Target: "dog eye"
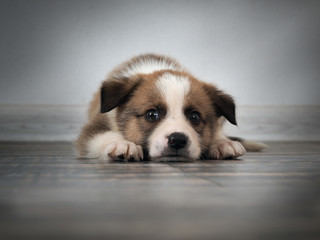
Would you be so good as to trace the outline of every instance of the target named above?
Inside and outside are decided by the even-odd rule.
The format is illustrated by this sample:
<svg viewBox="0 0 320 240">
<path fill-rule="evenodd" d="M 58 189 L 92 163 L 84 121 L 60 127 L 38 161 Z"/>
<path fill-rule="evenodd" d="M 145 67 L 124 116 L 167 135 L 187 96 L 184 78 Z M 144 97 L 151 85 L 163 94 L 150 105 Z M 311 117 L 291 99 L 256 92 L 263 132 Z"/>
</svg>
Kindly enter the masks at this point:
<svg viewBox="0 0 320 240">
<path fill-rule="evenodd" d="M 200 124 L 201 120 L 200 115 L 200 113 L 196 111 L 192 111 L 189 116 L 189 120 L 192 121 L 190 122 L 196 125 Z"/>
<path fill-rule="evenodd" d="M 154 122 L 158 120 L 159 120 L 160 116 L 159 112 L 157 111 L 159 110 L 154 109 L 151 109 L 147 110 L 147 111 L 145 115 L 145 119 L 150 122 Z"/>
</svg>

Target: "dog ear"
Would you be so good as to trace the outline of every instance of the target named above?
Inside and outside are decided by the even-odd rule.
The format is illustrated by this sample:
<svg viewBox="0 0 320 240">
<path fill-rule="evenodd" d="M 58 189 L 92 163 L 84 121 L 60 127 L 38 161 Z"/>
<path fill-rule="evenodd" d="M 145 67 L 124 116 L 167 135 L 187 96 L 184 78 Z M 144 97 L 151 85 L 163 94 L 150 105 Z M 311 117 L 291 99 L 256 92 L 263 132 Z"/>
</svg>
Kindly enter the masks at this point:
<svg viewBox="0 0 320 240">
<path fill-rule="evenodd" d="M 212 101 L 214 107 L 218 116 L 223 116 L 231 123 L 235 125 L 237 125 L 235 108 L 236 110 L 234 99 L 229 95 L 220 90 L 213 86 L 208 84 L 206 87 L 207 91 L 208 91 Z"/>
<path fill-rule="evenodd" d="M 119 105 L 127 101 L 134 90 L 139 85 L 140 81 L 139 79 L 122 78 L 120 79 L 109 79 L 104 82 L 103 83 L 101 87 L 100 93 L 101 95 L 101 108 L 100 112 L 103 113 L 110 111 Z"/>
<path fill-rule="evenodd" d="M 231 123 L 235 125 L 237 125 L 235 109 L 235 103 L 233 98 L 229 95 L 219 90 L 217 90 L 216 93 L 215 105 L 217 110 L 218 115 L 222 115 L 223 116 Z"/>
</svg>

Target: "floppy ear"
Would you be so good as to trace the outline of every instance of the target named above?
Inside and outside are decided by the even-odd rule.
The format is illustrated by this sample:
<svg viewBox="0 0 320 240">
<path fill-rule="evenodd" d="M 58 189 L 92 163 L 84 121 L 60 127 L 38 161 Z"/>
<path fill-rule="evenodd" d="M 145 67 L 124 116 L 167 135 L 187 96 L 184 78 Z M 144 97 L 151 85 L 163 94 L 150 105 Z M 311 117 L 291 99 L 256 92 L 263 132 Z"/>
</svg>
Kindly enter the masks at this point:
<svg viewBox="0 0 320 240">
<path fill-rule="evenodd" d="M 138 85 L 139 85 L 140 81 L 139 79 L 122 78 L 120 79 L 111 79 L 107 80 L 102 84 L 100 94 L 101 92 L 101 113 L 104 113 L 110 111 L 119 105 L 127 101 L 129 98 L 131 94 Z"/>
<path fill-rule="evenodd" d="M 223 116 L 231 123 L 235 125 L 237 125 L 235 109 L 235 103 L 232 97 L 229 95 L 220 90 L 213 86 L 208 84 L 209 85 L 206 85 L 207 90 L 211 98 L 214 107 L 218 116 Z"/>
<path fill-rule="evenodd" d="M 215 104 L 217 111 L 218 114 L 223 116 L 231 123 L 235 125 L 237 125 L 236 119 L 235 108 L 235 104 L 233 98 L 229 95 L 219 90 L 217 90 L 216 93 Z"/>
</svg>

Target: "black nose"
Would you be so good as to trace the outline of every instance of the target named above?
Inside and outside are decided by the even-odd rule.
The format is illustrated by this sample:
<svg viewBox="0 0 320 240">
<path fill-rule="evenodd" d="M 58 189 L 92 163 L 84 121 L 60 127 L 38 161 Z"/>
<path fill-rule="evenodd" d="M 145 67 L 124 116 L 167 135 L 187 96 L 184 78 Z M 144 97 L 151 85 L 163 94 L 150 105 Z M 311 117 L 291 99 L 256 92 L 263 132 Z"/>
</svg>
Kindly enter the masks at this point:
<svg viewBox="0 0 320 240">
<path fill-rule="evenodd" d="M 177 150 L 185 147 L 187 143 L 188 139 L 188 138 L 185 134 L 177 132 L 173 133 L 168 136 L 168 146 Z"/>
</svg>

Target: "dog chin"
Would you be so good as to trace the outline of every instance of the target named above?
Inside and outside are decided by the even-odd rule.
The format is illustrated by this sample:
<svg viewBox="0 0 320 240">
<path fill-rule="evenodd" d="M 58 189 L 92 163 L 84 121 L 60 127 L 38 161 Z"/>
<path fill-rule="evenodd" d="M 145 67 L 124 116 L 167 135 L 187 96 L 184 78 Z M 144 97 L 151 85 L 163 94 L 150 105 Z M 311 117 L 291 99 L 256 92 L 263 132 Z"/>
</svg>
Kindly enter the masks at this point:
<svg viewBox="0 0 320 240">
<path fill-rule="evenodd" d="M 156 154 L 151 154 L 150 156 L 150 160 L 156 162 L 186 162 L 193 161 L 197 158 L 190 156 L 190 152 L 189 151 L 184 149 L 176 151 L 177 150 L 172 150 L 168 148 L 169 149 L 165 149 L 163 152 Z"/>
<path fill-rule="evenodd" d="M 188 157 L 176 155 L 169 155 L 165 156 L 166 155 L 159 157 L 150 157 L 150 160 L 153 162 L 191 162 L 196 160 L 197 159 L 193 159 Z"/>
</svg>

